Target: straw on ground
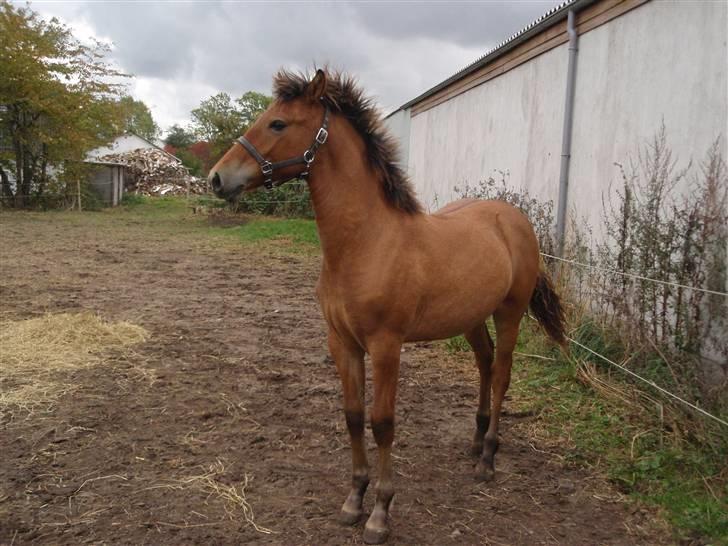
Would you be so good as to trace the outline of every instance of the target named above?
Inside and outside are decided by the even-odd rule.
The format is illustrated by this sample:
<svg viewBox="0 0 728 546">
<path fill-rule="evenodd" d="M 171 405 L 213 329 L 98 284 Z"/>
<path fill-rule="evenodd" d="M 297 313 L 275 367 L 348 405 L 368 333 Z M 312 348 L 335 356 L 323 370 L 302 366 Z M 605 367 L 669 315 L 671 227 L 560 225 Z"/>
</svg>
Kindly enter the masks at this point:
<svg viewBox="0 0 728 546">
<path fill-rule="evenodd" d="M 49 314 L 33 319 L 0 322 L 0 411 L 6 411 L 13 407 L 19 407 L 31 410 L 39 405 L 50 405 L 62 394 L 72 389 L 73 385 L 69 374 L 76 370 L 104 363 L 104 356 L 113 350 L 124 350 L 148 338 L 148 333 L 144 328 L 127 322 L 108 322 L 90 312 Z"/>
</svg>

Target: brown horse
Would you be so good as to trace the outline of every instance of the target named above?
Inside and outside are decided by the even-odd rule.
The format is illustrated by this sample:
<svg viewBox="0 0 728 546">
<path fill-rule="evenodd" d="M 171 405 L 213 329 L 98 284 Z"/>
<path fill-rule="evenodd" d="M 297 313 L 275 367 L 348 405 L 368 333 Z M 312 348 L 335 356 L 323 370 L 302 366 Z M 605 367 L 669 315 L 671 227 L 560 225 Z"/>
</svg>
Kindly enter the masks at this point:
<svg viewBox="0 0 728 546">
<path fill-rule="evenodd" d="M 296 177 L 307 177 L 323 252 L 323 261 L 317 292 L 328 327 L 328 344 L 343 385 L 343 405 L 352 448 L 353 486 L 342 508 L 342 520 L 350 525 L 361 519 L 363 497 L 370 481 L 365 447 L 364 354 L 371 356 L 374 391 L 370 420 L 379 455 L 376 502 L 362 536 L 366 543 L 383 543 L 389 534 L 388 513 L 393 494 L 391 451 L 394 435 L 395 402 L 402 343 L 411 341 L 443 339 L 463 333 L 473 349 L 480 374 L 480 396 L 472 452 L 479 457 L 476 475 L 485 480 L 493 479 L 502 401 L 509 385 L 512 357 L 522 317 L 529 307 L 553 340 L 564 342 L 563 312 L 546 274 L 540 270 L 539 247 L 532 227 L 526 217 L 513 206 L 500 201 L 459 200 L 432 214 L 424 213 L 396 159 L 395 144 L 383 129 L 377 110 L 350 78 L 318 70 L 313 79 L 281 70 L 274 79 L 275 102 L 210 171 L 210 183 L 217 196 L 233 198 L 242 192 Z M 493 315 L 496 338 L 495 348 L 485 323 Z"/>
</svg>

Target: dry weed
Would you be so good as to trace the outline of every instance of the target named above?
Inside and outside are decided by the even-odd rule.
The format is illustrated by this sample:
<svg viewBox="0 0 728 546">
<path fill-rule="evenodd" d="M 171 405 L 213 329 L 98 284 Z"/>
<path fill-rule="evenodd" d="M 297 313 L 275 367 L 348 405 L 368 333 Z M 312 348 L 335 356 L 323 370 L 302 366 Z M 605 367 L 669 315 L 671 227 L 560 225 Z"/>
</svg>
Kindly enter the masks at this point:
<svg viewBox="0 0 728 546">
<path fill-rule="evenodd" d="M 222 482 L 221 477 L 226 473 L 226 468 L 223 462 L 219 460 L 203 469 L 202 474 L 190 476 L 185 478 L 172 480 L 168 483 L 150 487 L 154 488 L 163 488 L 175 490 L 184 490 L 189 489 L 198 491 L 210 497 L 216 497 L 222 501 L 227 515 L 230 520 L 236 520 L 241 513 L 246 523 L 262 534 L 271 534 L 275 532 L 256 523 L 253 509 L 246 497 L 246 488 L 250 484 L 251 477 L 246 473 L 242 483 L 229 485 Z"/>
<path fill-rule="evenodd" d="M 126 322 L 108 322 L 89 312 L 74 314 L 69 313 L 49 314 L 33 319 L 0 322 L 0 411 L 7 411 L 14 406 L 29 410 L 39 405 L 50 405 L 64 393 L 75 388 L 68 382 L 67 374 L 76 370 L 100 364 L 107 351 L 125 349 L 148 338 L 148 333 L 142 327 Z"/>
</svg>

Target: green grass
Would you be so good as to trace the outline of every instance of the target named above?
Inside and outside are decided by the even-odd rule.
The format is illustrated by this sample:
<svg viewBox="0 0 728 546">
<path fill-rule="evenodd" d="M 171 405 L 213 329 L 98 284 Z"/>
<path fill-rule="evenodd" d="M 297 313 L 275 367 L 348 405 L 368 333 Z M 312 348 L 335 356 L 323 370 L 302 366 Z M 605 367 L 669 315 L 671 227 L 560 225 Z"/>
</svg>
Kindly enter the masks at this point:
<svg viewBox="0 0 728 546">
<path fill-rule="evenodd" d="M 471 347 L 463 335 L 460 335 L 449 339 L 445 341 L 445 347 L 448 352 L 452 354 L 469 351 L 471 351 Z"/>
<path fill-rule="evenodd" d="M 228 235 L 237 237 L 240 241 L 251 243 L 271 240 L 289 243 L 292 247 L 301 246 L 303 250 L 311 250 L 319 247 L 319 240 L 314 220 L 265 218 L 255 218 L 243 225 L 230 228 L 218 228 Z"/>
<path fill-rule="evenodd" d="M 218 237 L 236 241 L 242 244 L 263 248 L 274 249 L 295 254 L 310 254 L 318 252 L 320 246 L 315 221 L 307 219 L 285 219 L 254 215 L 249 215 L 228 213 L 228 217 L 240 219 L 239 225 L 223 227 L 210 222 L 206 214 L 192 214 L 192 207 L 204 207 L 208 212 L 214 209 L 226 209 L 224 201 L 207 197 L 195 197 L 188 201 L 179 197 L 154 197 L 130 196 L 126 197 L 120 210 L 131 216 L 133 220 L 155 225 L 159 228 L 170 228 L 185 231 L 192 231 L 204 237 Z M 118 214 L 114 209 L 107 209 L 109 214 Z"/>
<path fill-rule="evenodd" d="M 535 433 L 540 441 L 551 446 L 564 456 L 566 463 L 589 468 L 605 476 L 621 492 L 658 513 L 673 526 L 676 540 L 697 540 L 700 544 L 728 545 L 728 441 L 725 429 L 674 407 L 647 386 L 632 384 L 620 371 L 612 369 L 575 345 L 568 355 L 546 342 L 544 335 L 531 320 L 523 321 L 516 352 L 544 356 L 554 359 L 549 361 L 519 356 L 515 359 L 510 393 L 515 411 L 536 415 Z M 593 322 L 584 321 L 571 335 L 581 343 L 617 362 L 623 360 L 623 350 L 617 337 Z M 630 362 L 630 367 L 639 366 L 640 373 L 662 385 L 673 387 L 674 381 L 659 356 L 647 353 Z M 580 373 L 585 361 L 592 363 L 599 377 L 618 389 L 624 399 L 601 392 Z M 443 342 L 443 349 L 454 357 L 471 359 L 469 345 L 462 335 Z M 672 420 L 663 422 L 656 404 L 645 403 L 640 391 L 672 409 Z"/>
<path fill-rule="evenodd" d="M 122 200 L 121 207 L 117 209 L 111 208 L 105 210 L 112 214 L 120 210 L 133 213 L 142 216 L 154 216 L 160 214 L 166 215 L 170 214 L 183 216 L 192 204 L 198 204 L 198 200 L 193 200 L 189 202 L 184 198 L 175 196 L 165 197 L 149 197 L 132 194 L 125 194 Z"/>
<path fill-rule="evenodd" d="M 128 229 L 141 230 L 138 236 L 145 237 L 144 232 L 167 237 L 196 237 L 204 240 L 230 243 L 272 252 L 300 255 L 315 255 L 321 251 L 315 222 L 309 219 L 291 218 L 278 218 L 253 214 L 234 213 L 228 210 L 225 201 L 206 196 L 196 196 L 189 199 L 175 196 L 165 197 L 150 197 L 126 194 L 119 207 L 79 212 L 75 210 L 54 210 L 46 212 L 3 211 L 3 214 L 26 214 L 34 216 L 39 221 L 60 221 L 73 225 L 81 225 L 98 230 L 115 230 Z M 200 209 L 196 214 L 192 209 Z"/>
<path fill-rule="evenodd" d="M 728 437 L 719 425 L 713 426 L 698 417 L 676 412 L 679 417 L 670 423 L 662 423 L 657 407 L 617 399 L 596 391 L 590 384 L 579 380 L 577 369 L 581 360 L 594 361 L 601 377 L 626 393 L 634 393 L 637 386 L 631 384 L 617 371 L 607 369 L 581 350 L 575 350 L 568 356 L 544 344 L 544 337 L 531 323 L 525 323 L 516 351 L 551 356 L 556 361 L 521 359 L 516 363 L 511 387 L 514 402 L 527 401 L 519 409 L 538 414 L 540 433 L 546 440 L 562 445 L 568 463 L 595 468 L 606 476 L 622 492 L 634 499 L 658 510 L 673 526 L 679 539 L 703 539 L 708 544 L 728 544 L 728 469 Z M 575 333 L 579 341 L 599 352 L 620 361 L 618 344 L 589 322 Z M 654 366 L 654 356 L 647 356 L 646 366 Z M 653 398 L 666 404 L 664 399 L 651 392 Z M 679 433 L 669 427 L 684 428 Z"/>
</svg>

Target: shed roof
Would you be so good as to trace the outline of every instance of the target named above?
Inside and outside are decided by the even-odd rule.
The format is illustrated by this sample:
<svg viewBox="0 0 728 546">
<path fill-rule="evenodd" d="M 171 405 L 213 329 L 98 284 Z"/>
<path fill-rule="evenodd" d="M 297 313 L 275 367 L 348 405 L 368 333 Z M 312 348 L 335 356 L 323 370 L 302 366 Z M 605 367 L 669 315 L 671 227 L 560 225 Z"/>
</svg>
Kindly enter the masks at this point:
<svg viewBox="0 0 728 546">
<path fill-rule="evenodd" d="M 117 162 L 108 161 L 93 159 L 91 160 L 87 160 L 83 163 L 96 165 L 113 166 L 126 167 L 126 164 L 121 163 Z"/>
<path fill-rule="evenodd" d="M 131 130 L 127 130 L 125 134 L 127 135 L 131 135 L 135 136 L 148 143 L 155 148 L 163 152 L 171 158 L 178 162 L 178 163 L 182 163 L 182 160 L 173 154 L 164 149 L 164 147 L 146 138 Z"/>
<path fill-rule="evenodd" d="M 510 51 L 521 43 L 566 19 L 569 9 L 580 9 L 599 0 L 566 0 L 548 11 L 519 31 L 489 50 L 479 58 L 466 66 L 448 78 L 407 102 L 389 114 L 388 117 L 401 110 L 409 108 L 436 93 L 456 81 L 461 79 Z"/>
</svg>

